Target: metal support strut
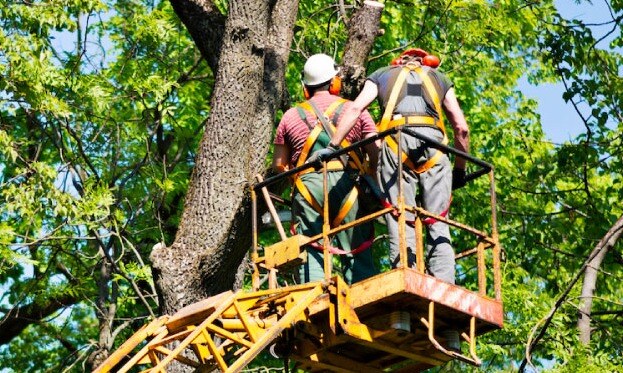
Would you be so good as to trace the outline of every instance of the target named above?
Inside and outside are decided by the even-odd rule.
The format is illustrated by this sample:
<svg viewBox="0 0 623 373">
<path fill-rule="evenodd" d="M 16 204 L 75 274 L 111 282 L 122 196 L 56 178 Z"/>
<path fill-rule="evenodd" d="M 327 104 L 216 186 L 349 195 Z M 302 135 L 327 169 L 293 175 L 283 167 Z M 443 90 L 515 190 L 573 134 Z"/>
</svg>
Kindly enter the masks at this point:
<svg viewBox="0 0 623 373">
<path fill-rule="evenodd" d="M 460 335 L 468 342 L 469 346 L 470 357 L 466 356 L 459 352 L 447 349 L 438 342 L 435 336 L 435 302 L 430 301 L 428 309 L 428 318 L 421 317 L 420 321 L 427 327 L 429 340 L 436 349 L 451 357 L 476 366 L 480 366 L 482 362 L 476 354 L 475 348 L 476 342 L 476 330 L 475 317 L 471 316 L 470 323 L 469 337 L 465 332 Z"/>
</svg>

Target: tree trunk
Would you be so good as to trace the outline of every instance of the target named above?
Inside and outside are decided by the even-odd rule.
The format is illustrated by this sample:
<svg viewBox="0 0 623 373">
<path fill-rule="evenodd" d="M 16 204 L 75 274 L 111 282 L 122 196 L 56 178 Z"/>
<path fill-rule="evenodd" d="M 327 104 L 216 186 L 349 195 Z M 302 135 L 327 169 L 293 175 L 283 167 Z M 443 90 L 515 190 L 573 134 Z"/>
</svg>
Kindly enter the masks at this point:
<svg viewBox="0 0 623 373">
<path fill-rule="evenodd" d="M 97 316 L 99 323 L 99 340 L 95 349 L 91 352 L 87 361 L 92 368 L 99 366 L 109 355 L 109 351 L 112 349 L 114 340 L 113 335 L 113 322 L 116 315 L 117 305 L 118 286 L 116 282 L 112 281 L 112 264 L 104 257 L 100 263 L 99 277 L 97 280 L 98 288 L 97 309 Z"/>
<path fill-rule="evenodd" d="M 248 186 L 256 174 L 264 172 L 264 162 L 268 152 L 275 112 L 283 98 L 285 65 L 288 57 L 298 2 L 293 0 L 270 2 L 258 0 L 229 2 L 229 12 L 225 26 L 214 91 L 211 104 L 212 109 L 198 152 L 179 228 L 173 246 L 157 248 L 151 253 L 162 313 L 172 313 L 184 306 L 234 287 L 237 270 L 250 246 L 250 206 L 248 198 Z M 188 13 L 177 11 L 181 18 Z"/>
<path fill-rule="evenodd" d="M 349 33 L 342 60 L 342 76 L 344 83 L 342 90 L 343 96 L 350 99 L 354 99 L 358 94 L 366 80 L 366 67 L 368 56 L 372 48 L 375 38 L 382 32 L 379 28 L 380 20 L 384 5 L 376 1 L 369 0 L 364 2 L 364 5 L 355 12 L 348 22 Z"/>
<path fill-rule="evenodd" d="M 583 284 L 580 299 L 578 325 L 580 343 L 587 345 L 590 343 L 591 335 L 591 328 L 590 324 L 592 303 L 597 279 L 598 270 L 606 254 L 615 244 L 623 232 L 623 216 L 621 216 L 593 250 L 589 257 L 590 259 L 585 270 Z"/>
<path fill-rule="evenodd" d="M 211 105 L 212 109 L 197 155 L 178 231 L 174 243 L 169 247 L 159 246 L 152 251 L 153 272 L 160 298 L 161 312 L 170 314 L 185 306 L 210 296 L 235 287 L 238 269 L 251 244 L 250 229 L 251 225 L 248 187 L 256 174 L 263 173 L 277 110 L 287 104 L 285 73 L 298 5 L 297 0 L 280 0 L 269 2 L 258 0 L 242 0 L 229 3 L 229 12 L 225 24 Z M 357 43 L 357 53 L 351 52 L 346 60 L 363 65 L 377 32 L 381 9 L 378 3 L 370 2 L 355 14 L 350 24 L 353 29 L 348 43 Z M 202 0 L 170 0 L 176 5 L 175 10 L 187 27 L 200 27 L 204 22 L 187 9 L 190 5 L 195 12 L 200 8 L 206 18 L 215 10 Z M 214 55 L 213 51 L 202 50 L 203 55 Z M 195 40 L 202 37 L 191 31 Z"/>
<path fill-rule="evenodd" d="M 184 24 L 201 54 L 213 71 L 217 71 L 218 63 L 226 19 L 211 0 L 170 0 L 173 8 L 180 19 Z"/>
</svg>

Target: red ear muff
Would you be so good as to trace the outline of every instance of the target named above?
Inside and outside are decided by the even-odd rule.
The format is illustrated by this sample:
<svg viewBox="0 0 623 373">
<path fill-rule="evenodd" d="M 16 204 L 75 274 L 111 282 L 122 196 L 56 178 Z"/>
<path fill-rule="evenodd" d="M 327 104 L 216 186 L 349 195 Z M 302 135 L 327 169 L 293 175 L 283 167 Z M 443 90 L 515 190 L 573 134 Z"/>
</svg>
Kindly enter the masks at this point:
<svg viewBox="0 0 623 373">
<path fill-rule="evenodd" d="M 311 97 L 311 96 L 306 86 L 303 83 L 303 92 L 305 100 L 309 100 Z"/>
<path fill-rule="evenodd" d="M 336 77 L 332 78 L 329 88 L 329 93 L 333 95 L 339 95 L 341 90 L 341 78 L 338 76 L 334 76 Z"/>
<path fill-rule="evenodd" d="M 422 58 L 422 65 L 431 67 L 432 68 L 437 68 L 440 64 L 440 59 L 436 56 L 432 55 L 428 55 Z"/>
<path fill-rule="evenodd" d="M 390 65 L 394 66 L 401 65 L 403 61 L 402 62 L 403 57 L 415 57 L 421 59 L 421 64 L 433 68 L 437 68 L 440 64 L 440 60 L 437 56 L 429 54 L 425 50 L 418 48 L 414 48 L 403 51 L 400 56 L 391 61 Z"/>
</svg>

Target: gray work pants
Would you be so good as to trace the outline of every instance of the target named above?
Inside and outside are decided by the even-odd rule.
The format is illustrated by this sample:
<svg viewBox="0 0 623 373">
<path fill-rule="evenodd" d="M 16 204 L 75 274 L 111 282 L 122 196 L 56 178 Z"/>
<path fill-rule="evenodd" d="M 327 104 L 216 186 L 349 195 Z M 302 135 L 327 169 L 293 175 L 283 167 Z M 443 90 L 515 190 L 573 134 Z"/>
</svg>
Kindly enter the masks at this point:
<svg viewBox="0 0 623 373">
<path fill-rule="evenodd" d="M 448 209 L 451 197 L 452 169 L 448 156 L 444 155 L 432 168 L 425 172 L 418 174 L 403 164 L 402 184 L 404 200 L 407 206 L 413 206 L 417 205 L 434 214 L 440 214 Z M 441 222 L 436 222 L 430 225 L 425 225 L 426 233 L 426 244 L 425 257 L 427 272 L 432 275 L 446 282 L 455 284 L 455 260 L 448 224 Z M 397 156 L 384 141 L 380 155 L 380 161 L 378 174 L 381 187 L 387 198 L 392 204 L 396 205 L 398 201 L 398 169 Z M 401 139 L 403 152 L 407 153 L 412 162 L 416 165 L 423 163 L 438 151 L 434 148 L 428 147 L 424 142 L 404 132 Z M 399 230 L 397 217 L 387 213 L 386 219 L 390 242 L 390 259 L 393 267 L 400 265 L 399 240 Z M 409 267 L 415 266 L 415 230 L 411 225 L 407 225 L 405 231 Z M 420 127 L 409 128 L 439 141 L 443 139 L 442 133 L 434 128 Z M 413 213 L 407 213 L 406 218 L 408 222 L 414 220 Z"/>
</svg>

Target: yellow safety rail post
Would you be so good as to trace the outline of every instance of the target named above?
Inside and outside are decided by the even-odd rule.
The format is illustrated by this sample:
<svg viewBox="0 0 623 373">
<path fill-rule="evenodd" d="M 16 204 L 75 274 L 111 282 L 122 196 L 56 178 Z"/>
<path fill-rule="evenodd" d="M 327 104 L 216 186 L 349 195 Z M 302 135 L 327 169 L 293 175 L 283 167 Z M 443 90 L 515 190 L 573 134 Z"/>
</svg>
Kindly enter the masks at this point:
<svg viewBox="0 0 623 373">
<path fill-rule="evenodd" d="M 416 260 L 416 268 L 419 273 L 425 273 L 424 243 L 423 232 L 423 225 L 421 216 L 419 214 L 415 215 L 415 219 L 414 226 L 415 234 Z"/>
<path fill-rule="evenodd" d="M 494 242 L 493 253 L 493 268 L 494 288 L 495 300 L 502 301 L 501 282 L 501 251 L 499 242 L 499 238 L 497 226 L 497 206 L 495 188 L 495 180 L 493 171 L 493 167 L 489 173 L 491 206 L 492 228 L 492 237 Z"/>
<path fill-rule="evenodd" d="M 486 276 L 485 245 L 483 241 L 479 238 L 477 245 L 477 260 L 478 284 L 479 294 L 483 296 L 487 294 L 486 287 Z"/>
<path fill-rule="evenodd" d="M 328 174 L 327 161 L 322 161 L 323 171 L 323 223 L 322 228 L 323 250 L 323 265 L 325 282 L 330 280 L 332 272 L 332 256 L 328 246 L 330 246 L 329 233 L 331 229 L 330 223 L 329 208 Z"/>
<path fill-rule="evenodd" d="M 258 258 L 259 258 L 258 249 L 258 236 L 257 197 L 254 189 L 252 187 L 250 188 L 252 207 L 252 253 L 251 255 L 253 272 L 252 275 L 252 289 L 255 291 L 259 290 L 260 284 L 260 276 Z"/>
<path fill-rule="evenodd" d="M 404 196 L 404 188 L 402 175 L 403 171 L 403 167 L 402 156 L 403 152 L 402 147 L 402 130 L 399 128 L 396 135 L 397 136 L 398 150 L 397 155 L 398 171 L 397 175 L 398 199 L 398 211 L 399 241 L 400 267 L 404 268 L 409 268 L 406 240 L 406 216 Z"/>
</svg>

